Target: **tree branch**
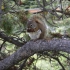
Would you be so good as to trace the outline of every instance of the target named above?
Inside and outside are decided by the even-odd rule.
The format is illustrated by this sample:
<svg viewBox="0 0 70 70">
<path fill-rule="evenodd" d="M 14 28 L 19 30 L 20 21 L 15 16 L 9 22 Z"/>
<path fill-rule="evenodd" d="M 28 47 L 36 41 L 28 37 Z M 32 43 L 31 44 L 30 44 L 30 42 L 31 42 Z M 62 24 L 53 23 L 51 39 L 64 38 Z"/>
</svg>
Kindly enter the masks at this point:
<svg viewBox="0 0 70 70">
<path fill-rule="evenodd" d="M 19 69 L 17 70 L 22 70 L 25 66 L 26 62 L 28 58 L 26 58 L 22 64 L 21 64 Z"/>
<path fill-rule="evenodd" d="M 6 41 L 3 41 L 3 42 L 0 47 L 0 52 L 2 48 Z"/>
<path fill-rule="evenodd" d="M 14 37 L 8 36 L 6 35 L 2 32 L 0 32 L 0 38 L 4 39 L 4 40 L 9 42 L 10 43 L 14 44 L 18 46 L 20 46 L 24 45 L 24 42 L 22 43 L 17 40 L 14 39 Z"/>
<path fill-rule="evenodd" d="M 5 70 L 12 66 L 16 64 L 20 61 L 31 56 L 36 53 L 46 51 L 56 51 L 54 50 L 59 51 L 61 51 L 65 52 L 70 53 L 70 40 L 68 39 L 55 39 L 55 38 L 51 40 L 46 41 L 48 40 L 44 40 L 30 41 L 28 42 L 15 52 L 15 53 L 1 61 L 0 62 L 0 70 Z"/>
</svg>

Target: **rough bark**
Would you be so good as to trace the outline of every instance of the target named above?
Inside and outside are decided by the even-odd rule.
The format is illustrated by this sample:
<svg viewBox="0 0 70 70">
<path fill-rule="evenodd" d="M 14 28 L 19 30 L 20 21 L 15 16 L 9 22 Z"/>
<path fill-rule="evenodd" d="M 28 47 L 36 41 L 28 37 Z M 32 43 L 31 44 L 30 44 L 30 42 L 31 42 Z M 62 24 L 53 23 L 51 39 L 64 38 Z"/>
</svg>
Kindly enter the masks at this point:
<svg viewBox="0 0 70 70">
<path fill-rule="evenodd" d="M 17 51 L 10 56 L 1 61 L 0 62 L 0 70 L 5 70 L 12 66 L 16 64 L 20 61 L 34 54 L 34 53 L 46 51 L 56 51 L 54 50 L 58 51 L 62 51 L 65 52 L 70 53 L 70 40 L 68 39 L 53 39 L 51 40 L 47 40 L 49 41 L 45 40 L 44 40 L 30 41 L 28 42 L 17 50 Z"/>
</svg>

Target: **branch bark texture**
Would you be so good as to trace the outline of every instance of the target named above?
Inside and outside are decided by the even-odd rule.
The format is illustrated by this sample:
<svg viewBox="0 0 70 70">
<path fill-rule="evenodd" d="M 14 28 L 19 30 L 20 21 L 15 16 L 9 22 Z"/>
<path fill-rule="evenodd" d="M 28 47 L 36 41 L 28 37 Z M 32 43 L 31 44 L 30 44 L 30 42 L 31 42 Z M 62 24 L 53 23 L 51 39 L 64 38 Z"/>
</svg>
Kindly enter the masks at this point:
<svg viewBox="0 0 70 70">
<path fill-rule="evenodd" d="M 10 67 L 16 64 L 20 61 L 26 58 L 31 56 L 35 53 L 46 51 L 56 51 L 54 50 L 58 51 L 62 51 L 65 52 L 70 53 L 70 40 L 65 38 L 66 39 L 54 39 L 50 40 L 46 41 L 48 40 L 44 40 L 30 41 L 28 42 L 17 50 L 17 51 L 10 56 L 1 61 L 0 62 L 0 70 L 6 70 Z"/>
</svg>

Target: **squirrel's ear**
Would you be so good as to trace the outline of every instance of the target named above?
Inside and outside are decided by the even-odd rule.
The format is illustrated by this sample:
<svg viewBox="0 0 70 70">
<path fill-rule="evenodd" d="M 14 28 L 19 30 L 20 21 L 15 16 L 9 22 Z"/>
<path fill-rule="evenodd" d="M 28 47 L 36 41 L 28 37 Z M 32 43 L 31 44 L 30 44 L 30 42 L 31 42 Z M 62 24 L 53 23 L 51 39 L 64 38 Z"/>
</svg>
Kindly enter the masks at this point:
<svg viewBox="0 0 70 70">
<path fill-rule="evenodd" d="M 36 23 L 39 23 L 38 20 L 35 20 Z"/>
<path fill-rule="evenodd" d="M 39 24 L 42 22 L 38 19 L 36 19 L 35 22 Z"/>
</svg>

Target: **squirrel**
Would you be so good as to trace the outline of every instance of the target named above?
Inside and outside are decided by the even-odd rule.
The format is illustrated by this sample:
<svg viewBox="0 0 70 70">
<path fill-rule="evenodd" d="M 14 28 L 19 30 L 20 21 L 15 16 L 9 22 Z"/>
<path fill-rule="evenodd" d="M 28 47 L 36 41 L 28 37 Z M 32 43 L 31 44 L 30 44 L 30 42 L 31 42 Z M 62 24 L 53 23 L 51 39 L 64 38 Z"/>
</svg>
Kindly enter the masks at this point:
<svg viewBox="0 0 70 70">
<path fill-rule="evenodd" d="M 56 33 L 52 33 L 50 28 L 46 22 L 45 18 L 41 15 L 37 14 L 35 14 L 31 16 L 27 21 L 26 29 L 27 33 L 31 39 L 31 40 L 40 39 L 45 39 L 50 40 L 55 37 L 56 38 L 62 38 L 64 36 L 64 37 L 68 37 L 70 36 L 66 34 L 64 35 L 64 34 Z"/>
<path fill-rule="evenodd" d="M 32 40 L 35 39 L 45 39 L 50 37 L 48 36 L 52 37 L 50 36 L 48 30 L 49 32 L 48 27 L 45 20 L 42 16 L 38 14 L 35 14 L 33 15 L 28 19 L 26 27 L 27 33 Z"/>
</svg>

